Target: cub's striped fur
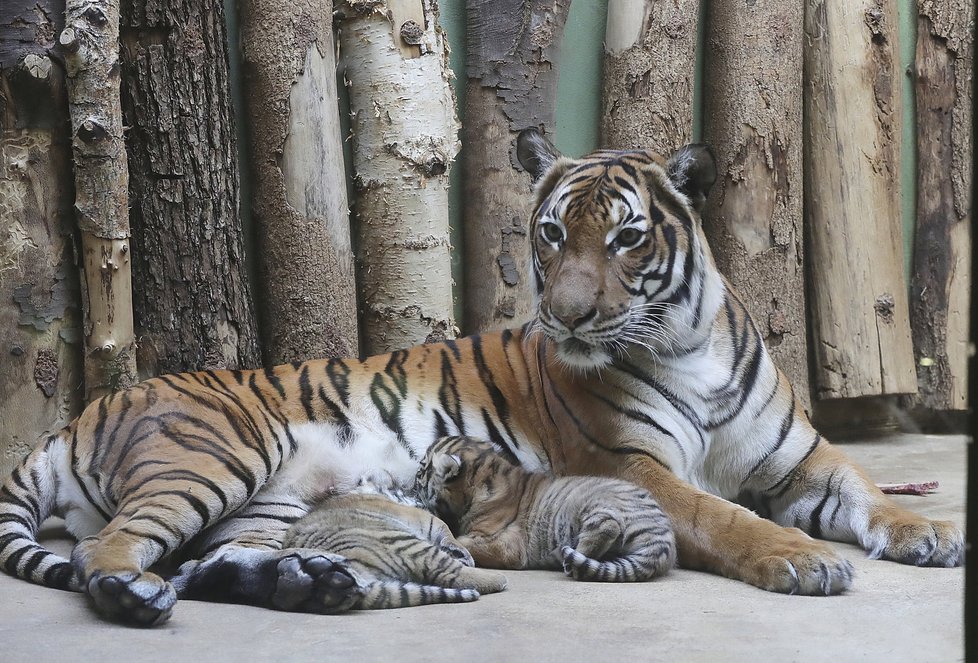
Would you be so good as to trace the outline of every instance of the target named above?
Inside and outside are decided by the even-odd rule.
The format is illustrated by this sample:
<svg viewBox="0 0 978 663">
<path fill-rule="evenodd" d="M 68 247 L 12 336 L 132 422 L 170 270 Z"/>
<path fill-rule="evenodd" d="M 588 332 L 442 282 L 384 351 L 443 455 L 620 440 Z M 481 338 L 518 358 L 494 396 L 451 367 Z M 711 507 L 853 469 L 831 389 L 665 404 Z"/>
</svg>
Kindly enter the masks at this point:
<svg viewBox="0 0 978 663">
<path fill-rule="evenodd" d="M 739 299 L 716 269 L 700 223 L 700 204 L 717 175 L 711 155 L 703 146 L 688 146 L 666 160 L 649 151 L 600 151 L 577 160 L 561 157 L 537 131 L 522 133 L 516 155 L 539 178 L 528 230 L 539 295 L 538 316 L 523 327 L 368 358 L 313 361 L 255 371 L 209 371 L 159 377 L 91 403 L 77 419 L 34 449 L 0 488 L 0 565 L 11 575 L 55 587 L 81 588 L 104 616 L 138 624 L 156 624 L 168 618 L 178 596 L 206 595 L 290 610 L 334 612 L 350 608 L 362 593 L 348 561 L 330 552 L 282 547 L 288 527 L 330 495 L 347 492 L 363 479 L 409 487 L 427 448 L 439 437 L 462 434 L 493 441 L 531 471 L 621 477 L 647 489 L 670 517 L 682 566 L 720 573 L 775 592 L 837 594 L 851 586 L 851 566 L 836 549 L 808 535 L 858 543 L 873 555 L 911 564 L 949 566 L 961 563 L 964 536 L 954 524 L 925 518 L 894 505 L 856 466 L 813 429 Z M 39 523 L 53 513 L 62 517 L 79 541 L 68 562 L 37 545 Z M 202 561 L 171 584 L 148 568 L 169 555 Z M 750 501 L 767 520 L 734 502 Z"/>
<path fill-rule="evenodd" d="M 285 536 L 284 547 L 326 550 L 345 557 L 364 589 L 364 594 L 353 607 L 359 609 L 397 608 L 437 603 L 473 602 L 483 593 L 503 591 L 507 580 L 500 574 L 474 567 L 472 556 L 456 540 L 445 523 L 420 508 L 396 503 L 381 495 L 360 493 L 330 498 L 290 528 Z"/>
<path fill-rule="evenodd" d="M 459 436 L 440 438 L 429 449 L 418 472 L 417 491 L 438 515 L 453 522 L 461 544 L 469 550 L 478 564 L 495 568 L 524 569 L 560 569 L 577 580 L 620 582 L 649 580 L 667 572 L 675 564 L 675 541 L 666 515 L 647 491 L 629 482 L 610 478 L 584 477 L 558 477 L 525 471 L 512 456 L 490 442 Z"/>
</svg>

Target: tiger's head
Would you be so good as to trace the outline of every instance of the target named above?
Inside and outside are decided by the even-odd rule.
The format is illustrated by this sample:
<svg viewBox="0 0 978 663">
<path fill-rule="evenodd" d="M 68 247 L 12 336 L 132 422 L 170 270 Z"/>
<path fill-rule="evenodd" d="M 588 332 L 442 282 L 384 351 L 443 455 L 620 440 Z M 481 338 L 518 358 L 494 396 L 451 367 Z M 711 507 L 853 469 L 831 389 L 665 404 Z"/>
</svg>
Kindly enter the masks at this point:
<svg viewBox="0 0 978 663">
<path fill-rule="evenodd" d="M 576 160 L 563 157 L 539 131 L 530 128 L 519 135 L 516 154 L 522 165 L 537 179 L 530 229 L 533 265 L 539 299 L 538 321 L 544 332 L 557 343 L 557 357 L 576 369 L 595 369 L 610 364 L 616 353 L 636 344 L 655 350 L 680 343 L 682 330 L 693 322 L 689 317 L 698 297 L 694 275 L 698 261 L 711 260 L 700 235 L 700 213 L 717 173 L 712 153 L 705 145 L 688 145 L 667 159 L 649 151 L 598 151 Z"/>
</svg>

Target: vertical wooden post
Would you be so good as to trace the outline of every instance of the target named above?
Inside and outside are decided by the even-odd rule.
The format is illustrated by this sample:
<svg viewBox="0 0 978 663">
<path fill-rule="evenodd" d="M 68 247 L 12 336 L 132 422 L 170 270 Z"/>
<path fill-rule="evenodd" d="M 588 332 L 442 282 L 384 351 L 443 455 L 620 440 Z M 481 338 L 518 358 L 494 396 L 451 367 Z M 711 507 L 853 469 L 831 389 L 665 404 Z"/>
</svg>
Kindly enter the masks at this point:
<svg viewBox="0 0 978 663">
<path fill-rule="evenodd" d="M 571 0 L 467 0 L 467 83 L 464 134 L 464 182 L 465 295 L 463 299 L 466 333 L 473 333 L 518 325 L 528 320 L 533 312 L 533 288 L 527 232 L 531 185 L 531 177 L 519 167 L 515 155 L 515 139 L 520 130 L 533 126 L 554 130 L 560 42 Z"/>
<path fill-rule="evenodd" d="M 699 0 L 677 0 L 669 2 L 658 0 L 608 0 L 602 96 L 601 147 L 613 149 L 651 149 L 667 156 L 691 140 L 694 78 Z"/>
<path fill-rule="evenodd" d="M 82 401 L 82 346 L 78 274 L 72 259 L 71 238 L 74 229 L 70 143 L 63 68 L 50 56 L 64 21 L 64 0 L 6 0 L 0 15 L 0 476 L 6 476 L 42 437 L 57 431 L 79 412 Z"/>
<path fill-rule="evenodd" d="M 128 213 L 128 170 L 124 143 L 120 98 L 118 49 L 119 33 L 119 0 L 67 0 L 65 27 L 58 38 L 65 57 L 75 173 L 75 204 L 81 236 L 85 348 L 85 387 L 87 399 L 91 400 L 133 385 L 136 380 L 130 270 L 130 235 Z"/>
<path fill-rule="evenodd" d="M 273 364 L 324 357 L 356 355 L 359 347 L 353 254 L 351 247 L 345 173 L 337 105 L 331 0 L 243 0 L 241 6 L 243 61 L 254 176 L 253 209 L 258 232 L 262 278 L 260 299 L 263 303 L 263 347 L 266 361 Z"/>
<path fill-rule="evenodd" d="M 974 19 L 974 0 L 919 0 L 915 75 L 918 164 L 918 202 L 911 285 L 910 312 L 917 369 L 920 405 L 935 411 L 967 409 L 967 364 L 971 242 L 970 196 L 972 171 L 971 80 L 973 66 L 972 23 Z"/>
<path fill-rule="evenodd" d="M 898 111 L 901 81 L 896 55 L 897 28 L 895 0 L 806 0 L 805 19 L 806 217 L 809 235 L 816 393 L 823 399 L 917 392 L 909 323 L 906 281 L 904 277 L 900 207 L 900 120 Z"/>
<path fill-rule="evenodd" d="M 791 0 L 759 0 L 746 6 L 731 0 L 716 0 L 710 4 L 707 28 L 706 77 L 704 93 L 704 139 L 717 153 L 718 181 L 704 217 L 704 227 L 720 271 L 730 280 L 751 314 L 777 364 L 790 380 L 799 401 L 808 409 L 810 403 L 804 269 L 802 143 L 802 16 Z"/>
<path fill-rule="evenodd" d="M 361 291 L 364 350 L 368 354 L 377 354 L 456 336 L 453 308 L 448 206 L 448 170 L 458 151 L 458 132 L 445 37 L 438 23 L 437 3 L 433 0 L 349 0 L 338 6 L 337 18 L 345 76 L 349 88 L 354 146 L 353 157 L 357 195 L 355 204 L 359 285 Z"/>
</svg>

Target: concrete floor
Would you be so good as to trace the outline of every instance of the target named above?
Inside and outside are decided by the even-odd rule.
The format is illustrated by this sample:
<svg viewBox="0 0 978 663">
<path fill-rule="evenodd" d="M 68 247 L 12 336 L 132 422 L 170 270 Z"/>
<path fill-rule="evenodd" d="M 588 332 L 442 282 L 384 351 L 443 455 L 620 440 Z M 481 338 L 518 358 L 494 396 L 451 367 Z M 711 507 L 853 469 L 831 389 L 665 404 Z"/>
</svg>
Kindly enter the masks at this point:
<svg viewBox="0 0 978 663">
<path fill-rule="evenodd" d="M 167 624 L 155 630 L 132 629 L 101 622 L 88 607 L 84 597 L 33 586 L 0 573 L 0 662 L 85 661 L 297 661 L 531 661 L 812 661 L 953 662 L 963 660 L 963 569 L 918 569 L 866 558 L 856 547 L 840 546 L 857 569 L 854 588 L 844 596 L 815 598 L 771 594 L 731 580 L 689 571 L 675 571 L 662 579 L 646 584 L 612 585 L 578 583 L 552 572 L 507 572 L 511 588 L 471 604 L 318 616 L 284 613 L 248 607 L 183 601 Z M 940 491 L 927 497 L 896 497 L 902 503 L 930 517 L 964 523 L 965 437 L 902 435 L 871 442 L 848 444 L 843 448 L 881 482 L 939 479 Z"/>
</svg>

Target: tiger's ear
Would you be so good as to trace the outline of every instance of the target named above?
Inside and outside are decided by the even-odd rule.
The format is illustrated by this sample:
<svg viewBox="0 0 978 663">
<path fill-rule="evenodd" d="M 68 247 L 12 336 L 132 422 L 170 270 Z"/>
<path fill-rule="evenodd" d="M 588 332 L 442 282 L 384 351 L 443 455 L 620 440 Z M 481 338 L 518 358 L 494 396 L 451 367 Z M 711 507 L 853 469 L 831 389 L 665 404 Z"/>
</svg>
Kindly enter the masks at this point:
<svg viewBox="0 0 978 663">
<path fill-rule="evenodd" d="M 524 169 L 528 171 L 536 182 L 542 176 L 561 156 L 551 142 L 537 128 L 528 128 L 520 132 L 517 138 L 517 158 Z"/>
<path fill-rule="evenodd" d="M 462 465 L 460 458 L 456 455 L 452 454 L 440 454 L 435 460 L 434 467 L 436 475 L 443 481 L 446 482 L 456 477 L 461 473 Z"/>
<path fill-rule="evenodd" d="M 712 151 L 706 144 L 690 144 L 681 148 L 670 157 L 667 163 L 666 171 L 669 179 L 676 189 L 689 198 L 694 208 L 698 212 L 702 211 L 708 194 L 717 178 L 716 162 Z"/>
</svg>

